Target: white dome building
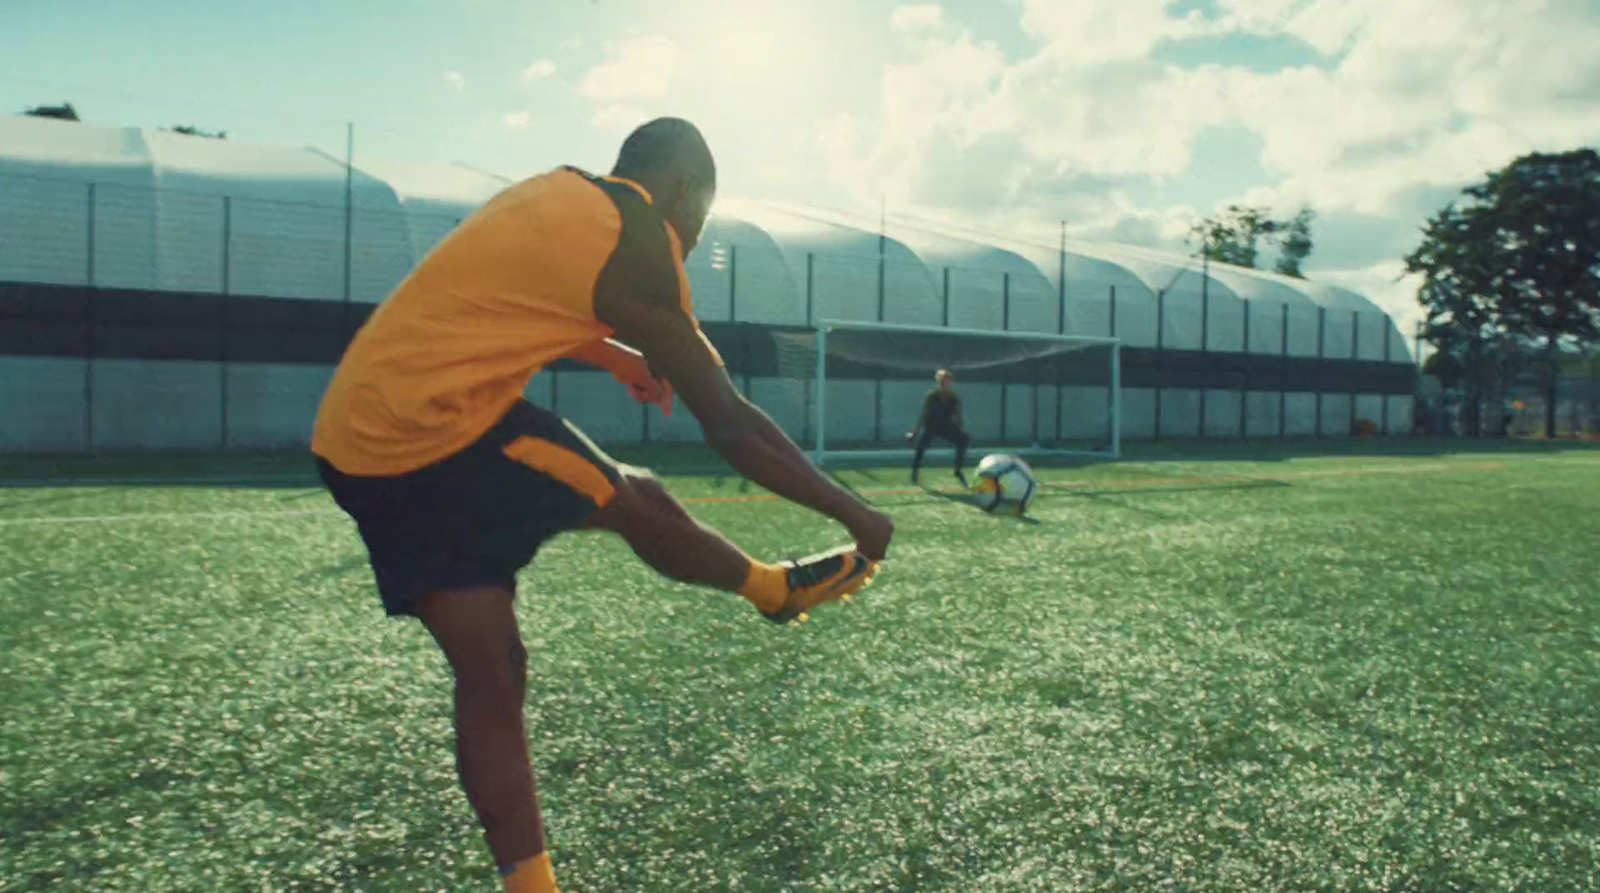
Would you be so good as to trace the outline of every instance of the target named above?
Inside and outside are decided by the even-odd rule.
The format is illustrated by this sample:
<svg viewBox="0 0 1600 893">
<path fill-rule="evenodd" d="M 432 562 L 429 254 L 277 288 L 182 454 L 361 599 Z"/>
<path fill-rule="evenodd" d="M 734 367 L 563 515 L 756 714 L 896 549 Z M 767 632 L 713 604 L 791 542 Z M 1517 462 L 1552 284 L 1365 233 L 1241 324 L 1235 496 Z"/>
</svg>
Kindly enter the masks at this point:
<svg viewBox="0 0 1600 893">
<path fill-rule="evenodd" d="M 358 160 L 353 171 L 320 151 L 258 146 L 134 128 L 104 128 L 46 119 L 0 118 L 0 323 L 0 451 L 304 447 L 317 401 L 350 330 L 452 226 L 511 181 L 460 165 L 414 165 Z M 877 222 L 784 202 L 721 201 L 688 265 L 698 313 L 714 339 L 765 326 L 806 327 L 818 319 L 844 319 L 974 329 L 1117 336 L 1124 349 L 1123 437 L 1145 437 L 1345 435 L 1358 414 L 1399 432 L 1410 428 L 1410 355 L 1393 323 L 1366 298 L 1336 287 L 1216 264 L 1204 277 L 1194 260 L 1127 246 L 1070 243 L 1065 250 L 938 225 L 893 221 L 881 237 Z M 529 397 L 553 405 L 601 442 L 617 445 L 699 438 L 687 413 L 651 418 L 602 373 L 565 369 L 536 376 Z M 888 440 L 908 428 L 928 381 L 831 381 L 827 400 L 829 441 Z M 974 384 L 969 390 L 969 423 L 980 442 L 1084 425 L 1070 407 L 1105 401 L 1067 386 L 1054 401 L 1016 387 Z M 729 361 L 753 397 L 800 439 L 809 436 L 807 384 L 773 374 L 773 364 Z"/>
</svg>

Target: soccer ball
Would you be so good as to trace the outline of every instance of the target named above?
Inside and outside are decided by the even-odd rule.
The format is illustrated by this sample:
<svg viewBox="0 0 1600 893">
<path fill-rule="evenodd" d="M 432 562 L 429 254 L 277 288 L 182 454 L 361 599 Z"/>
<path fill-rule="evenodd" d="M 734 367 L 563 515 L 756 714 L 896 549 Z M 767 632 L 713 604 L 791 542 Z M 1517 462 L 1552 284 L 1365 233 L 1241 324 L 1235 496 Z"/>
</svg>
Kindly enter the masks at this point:
<svg viewBox="0 0 1600 893">
<path fill-rule="evenodd" d="M 1019 517 L 1024 514 L 1037 489 L 1037 481 L 1030 467 L 1018 456 L 1006 454 L 988 455 L 980 462 L 976 471 L 973 492 L 977 495 L 980 506 L 989 512 L 1005 506 Z"/>
</svg>

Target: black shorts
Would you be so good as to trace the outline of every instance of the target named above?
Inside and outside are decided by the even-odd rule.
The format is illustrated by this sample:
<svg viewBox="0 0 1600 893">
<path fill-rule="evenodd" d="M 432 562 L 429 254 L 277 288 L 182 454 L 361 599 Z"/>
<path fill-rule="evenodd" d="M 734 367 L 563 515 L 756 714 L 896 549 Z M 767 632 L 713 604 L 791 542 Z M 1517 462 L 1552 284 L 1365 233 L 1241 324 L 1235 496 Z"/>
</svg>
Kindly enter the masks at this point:
<svg viewBox="0 0 1600 893">
<path fill-rule="evenodd" d="M 530 562 L 544 542 L 559 533 L 579 527 L 614 494 L 620 475 L 619 466 L 568 422 L 547 410 L 519 400 L 491 430 L 462 451 L 415 471 L 393 476 L 347 476 L 318 456 L 321 477 L 338 505 L 356 521 L 369 556 L 384 607 L 389 616 L 415 614 L 418 600 L 428 592 L 443 588 L 495 584 L 514 589 L 516 574 Z"/>
</svg>

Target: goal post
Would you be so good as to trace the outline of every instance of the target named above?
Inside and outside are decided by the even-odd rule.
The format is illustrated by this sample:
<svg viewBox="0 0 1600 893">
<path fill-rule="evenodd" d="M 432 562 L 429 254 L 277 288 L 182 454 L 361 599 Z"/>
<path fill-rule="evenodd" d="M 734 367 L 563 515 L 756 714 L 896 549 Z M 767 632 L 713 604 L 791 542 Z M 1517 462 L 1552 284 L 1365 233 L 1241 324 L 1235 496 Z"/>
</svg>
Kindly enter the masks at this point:
<svg viewBox="0 0 1600 893">
<path fill-rule="evenodd" d="M 1120 457 L 1120 339 L 1017 331 L 968 329 L 826 319 L 810 330 L 789 331 L 779 339 L 780 365 L 788 376 L 808 378 L 806 424 L 815 462 L 910 459 L 914 452 L 902 435 L 912 428 L 938 369 L 949 369 L 955 376 L 975 460 L 987 452 L 1007 452 L 1036 457 Z M 927 454 L 934 462 L 952 456 L 953 448 L 939 441 Z"/>
</svg>

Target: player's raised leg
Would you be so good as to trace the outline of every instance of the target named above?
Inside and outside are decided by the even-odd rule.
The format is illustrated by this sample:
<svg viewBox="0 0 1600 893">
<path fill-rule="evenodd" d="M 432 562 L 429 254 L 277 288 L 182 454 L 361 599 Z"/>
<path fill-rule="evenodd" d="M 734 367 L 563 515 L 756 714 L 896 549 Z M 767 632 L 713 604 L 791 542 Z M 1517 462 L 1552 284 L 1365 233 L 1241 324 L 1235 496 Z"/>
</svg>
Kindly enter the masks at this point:
<svg viewBox="0 0 1600 893">
<path fill-rule="evenodd" d="M 794 562 L 775 564 L 756 560 L 715 530 L 698 522 L 655 478 L 628 468 L 618 481 L 614 495 L 590 517 L 587 527 L 619 533 L 640 558 L 660 573 L 672 579 L 740 594 L 752 602 L 768 619 L 784 623 L 821 604 L 850 595 L 870 581 L 874 565 L 852 547 L 844 547 Z"/>
<path fill-rule="evenodd" d="M 481 824 L 508 891 L 512 893 L 553 893 L 557 890 L 546 845 L 543 826 L 525 734 L 523 709 L 526 691 L 527 655 L 516 623 L 512 591 L 502 584 L 437 590 L 423 597 L 417 604 L 418 615 L 445 654 L 454 677 L 454 716 L 458 775 L 464 791 Z"/>
</svg>

